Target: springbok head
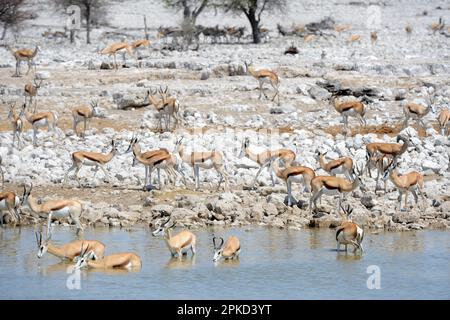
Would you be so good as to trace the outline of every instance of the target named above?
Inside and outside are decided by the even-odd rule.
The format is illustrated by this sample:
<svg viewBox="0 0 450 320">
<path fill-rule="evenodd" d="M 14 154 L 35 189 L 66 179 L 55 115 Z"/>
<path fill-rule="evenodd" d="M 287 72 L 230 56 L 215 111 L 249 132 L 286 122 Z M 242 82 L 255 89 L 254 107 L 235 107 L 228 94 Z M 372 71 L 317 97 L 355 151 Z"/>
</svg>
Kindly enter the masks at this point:
<svg viewBox="0 0 450 320">
<path fill-rule="evenodd" d="M 167 231 L 175 226 L 176 222 L 172 222 L 172 224 L 169 224 L 170 220 L 171 220 L 171 216 L 169 216 L 167 220 L 159 225 L 152 233 L 153 236 L 165 235 Z"/>
<path fill-rule="evenodd" d="M 219 261 L 222 257 L 224 240 L 222 237 L 218 238 L 214 236 L 213 239 L 214 253 L 213 262 L 215 262 Z M 217 239 L 220 239 L 220 243 L 218 244 L 216 243 Z"/>
<path fill-rule="evenodd" d="M 50 241 L 52 236 L 51 231 L 51 229 L 47 229 L 47 234 L 45 240 L 43 240 L 43 236 L 42 231 L 36 232 L 35 233 L 38 249 L 37 257 L 40 258 L 46 253 L 48 249 L 48 245 Z"/>
</svg>

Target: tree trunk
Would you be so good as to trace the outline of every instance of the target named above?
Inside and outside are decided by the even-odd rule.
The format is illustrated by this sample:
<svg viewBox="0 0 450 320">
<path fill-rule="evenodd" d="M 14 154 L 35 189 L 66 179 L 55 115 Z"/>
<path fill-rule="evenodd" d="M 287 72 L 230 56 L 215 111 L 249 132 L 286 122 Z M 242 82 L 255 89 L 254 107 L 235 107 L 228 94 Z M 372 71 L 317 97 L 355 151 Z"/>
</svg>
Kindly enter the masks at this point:
<svg viewBox="0 0 450 320">
<path fill-rule="evenodd" d="M 91 7 L 92 6 L 88 5 L 86 7 L 86 14 L 87 32 L 87 44 L 89 44 L 91 43 L 90 38 L 90 23 L 91 11 Z"/>
<path fill-rule="evenodd" d="M 251 25 L 252 30 L 253 42 L 253 43 L 258 44 L 261 42 L 261 39 L 259 26 L 259 22 L 254 15 L 249 15 L 248 18 Z"/>
<path fill-rule="evenodd" d="M 74 43 L 75 31 L 76 30 L 70 30 L 70 43 Z"/>
<path fill-rule="evenodd" d="M 147 24 L 146 15 L 144 15 L 144 29 L 145 39 L 148 40 L 149 40 L 149 37 Z"/>
<path fill-rule="evenodd" d="M 1 40 L 5 40 L 3 39 L 5 38 L 8 27 L 8 24 L 6 23 L 5 22 L 1 38 Z"/>
</svg>

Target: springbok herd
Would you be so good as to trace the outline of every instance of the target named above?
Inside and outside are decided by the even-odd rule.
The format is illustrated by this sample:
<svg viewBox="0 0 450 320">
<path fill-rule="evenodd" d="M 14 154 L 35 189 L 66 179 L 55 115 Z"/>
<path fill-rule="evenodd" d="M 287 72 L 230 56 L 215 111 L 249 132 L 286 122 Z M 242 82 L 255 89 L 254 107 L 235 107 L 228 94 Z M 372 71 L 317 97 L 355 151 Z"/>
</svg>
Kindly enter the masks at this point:
<svg viewBox="0 0 450 320">
<path fill-rule="evenodd" d="M 424 177 L 420 172 L 412 171 L 401 175 L 396 171 L 402 156 L 414 143 L 409 134 L 398 134 L 396 143 L 370 143 L 366 145 L 366 162 L 360 165 L 349 156 L 327 161 L 322 153 L 317 152 L 318 167 L 326 171 L 329 175 L 317 175 L 314 168 L 303 166 L 296 161 L 297 155 L 292 149 L 267 150 L 259 153 L 252 152 L 249 138 L 243 138 L 240 157 L 247 157 L 258 164 L 259 168 L 251 187 L 256 188 L 258 177 L 265 168 L 269 171 L 273 186 L 277 181 L 276 177 L 285 183 L 287 191 L 287 206 L 294 206 L 297 202 L 292 191 L 292 184 L 303 185 L 305 195 L 309 195 L 309 212 L 317 211 L 317 202 L 323 194 L 338 196 L 337 209 L 343 219 L 341 226 L 337 228 L 336 237 L 339 252 L 340 245 L 352 245 L 362 251 L 363 229 L 351 221 L 352 208 L 343 204 L 343 198 L 358 188 L 365 190 L 364 175 L 377 171 L 376 190 L 380 188 L 380 177 L 384 184 L 384 191 L 389 179 L 399 192 L 397 210 L 402 210 L 402 199 L 404 195 L 404 209 L 408 209 L 408 194 L 412 194 L 417 205 L 420 195 L 423 209 L 427 206 L 424 190 Z M 76 268 L 88 266 L 95 268 L 124 267 L 129 268 L 141 266 L 141 258 L 134 253 L 122 253 L 104 256 L 105 247 L 100 241 L 77 240 L 60 247 L 51 244 L 51 220 L 69 217 L 77 226 L 77 234 L 84 229 L 82 223 L 83 205 L 79 200 L 65 199 L 46 201 L 32 197 L 33 183 L 24 184 L 22 196 L 4 189 L 3 170 L 0 163 L 2 179 L 2 190 L 0 194 L 0 222 L 4 226 L 4 216 L 8 216 L 8 222 L 15 225 L 23 219 L 22 207 L 26 206 L 34 213 L 48 217 L 47 232 L 44 240 L 41 232 L 36 234 L 40 257 L 47 251 L 55 256 L 76 261 Z M 230 175 L 226 170 L 224 153 L 217 149 L 199 152 L 185 152 L 182 135 L 176 138 L 175 150 L 161 149 L 143 149 L 138 134 L 134 134 L 126 150 L 119 151 L 115 140 L 111 141 L 110 151 L 106 153 L 92 152 L 87 144 L 86 149 L 71 153 L 72 165 L 63 177 L 63 185 L 67 185 L 72 172 L 80 187 L 79 172 L 83 166 L 91 166 L 101 170 L 109 181 L 107 165 L 118 154 L 133 153 L 133 165 L 139 163 L 145 166 L 144 190 L 153 190 L 152 173 L 156 168 L 158 177 L 158 188 L 162 190 L 161 169 L 173 185 L 179 179 L 188 187 L 182 165 L 191 166 L 196 190 L 200 189 L 199 168 L 216 171 L 219 177 L 218 189 L 223 182 L 225 191 L 230 191 Z M 44 128 L 57 134 L 63 139 L 62 130 L 58 128 L 59 115 L 53 111 L 37 112 L 36 103 L 42 81 L 36 76 L 34 81 L 24 85 L 24 103 L 10 102 L 8 116 L 12 132 L 12 148 L 22 149 L 23 145 L 24 122 L 29 122 L 33 131 L 33 146 L 38 146 L 38 131 Z M 174 127 L 186 125 L 183 121 L 178 98 L 169 94 L 167 87 L 147 91 L 145 100 L 154 107 L 158 115 L 158 131 L 162 132 Z M 170 230 L 177 224 L 170 218 L 159 222 L 153 236 L 163 235 L 172 255 L 181 256 L 189 250 L 195 255 L 196 237 L 192 232 L 185 230 L 173 236 Z M 252 63 L 245 62 L 247 74 L 256 79 L 259 86 L 259 99 L 265 98 L 280 105 L 280 77 L 272 70 L 255 68 Z M 367 105 L 359 99 L 340 101 L 338 96 L 333 92 L 329 102 L 341 117 L 344 124 L 344 136 L 349 131 L 349 118 L 356 118 L 361 126 L 365 126 Z M 408 102 L 403 104 L 404 128 L 408 127 L 410 119 L 416 120 L 419 125 L 425 128 L 424 118 L 428 113 L 436 114 L 435 91 L 430 87 L 427 91 L 429 101 L 427 105 Z M 83 130 L 79 134 L 83 139 L 91 119 L 100 114 L 97 100 L 92 100 L 91 106 L 83 105 L 72 109 L 73 130 L 77 133 L 78 124 L 83 123 Z M 240 241 L 232 235 L 226 242 L 221 238 L 214 238 L 214 260 L 239 258 Z M 20 77 L 20 62 L 28 62 L 28 73 L 33 70 L 37 75 L 34 59 L 41 49 L 37 46 L 33 49 L 10 49 L 16 61 L 15 76 Z M 136 48 L 150 45 L 149 40 L 137 40 L 130 45 L 124 42 L 114 43 L 99 53 L 113 56 L 115 68 L 117 68 L 116 53 L 128 52 L 131 56 Z M 446 107 L 441 106 L 437 119 L 441 135 L 447 136 L 450 112 Z M 301 141 L 296 141 L 297 148 L 301 148 Z M 272 96 L 267 95 L 268 90 L 273 92 Z"/>
</svg>

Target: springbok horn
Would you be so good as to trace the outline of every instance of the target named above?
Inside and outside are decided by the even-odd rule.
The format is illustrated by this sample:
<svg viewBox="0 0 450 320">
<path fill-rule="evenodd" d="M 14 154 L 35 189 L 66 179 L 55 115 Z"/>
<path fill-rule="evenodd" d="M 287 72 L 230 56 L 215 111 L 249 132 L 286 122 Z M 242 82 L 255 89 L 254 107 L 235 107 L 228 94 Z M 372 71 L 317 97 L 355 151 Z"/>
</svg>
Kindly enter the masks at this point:
<svg viewBox="0 0 450 320">
<path fill-rule="evenodd" d="M 221 243 L 219 247 L 222 247 L 224 243 L 224 239 L 221 237 L 220 236 L 221 242 Z"/>
</svg>

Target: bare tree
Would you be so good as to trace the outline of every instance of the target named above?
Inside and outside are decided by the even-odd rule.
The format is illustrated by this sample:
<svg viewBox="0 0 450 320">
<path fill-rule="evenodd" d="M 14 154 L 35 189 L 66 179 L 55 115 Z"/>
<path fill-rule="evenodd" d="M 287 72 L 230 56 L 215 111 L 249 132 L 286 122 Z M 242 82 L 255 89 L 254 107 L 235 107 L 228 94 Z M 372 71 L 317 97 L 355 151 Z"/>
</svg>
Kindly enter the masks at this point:
<svg viewBox="0 0 450 320">
<path fill-rule="evenodd" d="M 72 5 L 76 5 L 80 7 L 82 15 L 86 21 L 86 43 L 91 44 L 90 37 L 92 18 L 95 12 L 101 12 L 101 8 L 105 5 L 105 0 L 55 0 L 56 6 L 66 8 Z"/>
<path fill-rule="evenodd" d="M 20 25 L 24 20 L 31 19 L 34 17 L 31 13 L 23 9 L 26 3 L 26 0 L 0 0 L 0 21 L 3 25 L 3 29 L 1 39 L 3 40 L 5 36 L 8 29 L 12 26 Z"/>
<path fill-rule="evenodd" d="M 239 14 L 243 13 L 248 19 L 252 29 L 253 43 L 261 43 L 261 19 L 262 13 L 266 11 L 271 12 L 278 11 L 283 12 L 286 7 L 286 0 L 224 0 L 222 1 L 217 1 L 216 7 L 221 7 L 226 12 L 233 12 Z"/>
<path fill-rule="evenodd" d="M 195 25 L 197 17 L 201 14 L 203 10 L 207 7 L 210 0 L 163 0 L 167 8 L 175 8 L 178 11 L 183 10 L 183 17 L 185 21 L 190 21 L 194 25 Z"/>
</svg>

